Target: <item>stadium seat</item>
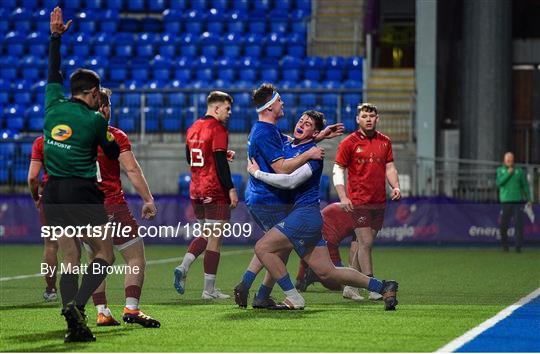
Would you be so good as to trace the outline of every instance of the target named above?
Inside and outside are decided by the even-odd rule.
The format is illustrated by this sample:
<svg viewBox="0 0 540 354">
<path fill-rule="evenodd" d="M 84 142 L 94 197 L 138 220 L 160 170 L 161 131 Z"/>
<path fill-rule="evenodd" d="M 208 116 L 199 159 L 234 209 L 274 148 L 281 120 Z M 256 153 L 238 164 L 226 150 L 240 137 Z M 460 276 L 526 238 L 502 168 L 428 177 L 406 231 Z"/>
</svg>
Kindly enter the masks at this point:
<svg viewBox="0 0 540 354">
<path fill-rule="evenodd" d="M 192 9 L 199 11 L 205 11 L 209 6 L 209 2 L 210 4 L 214 1 L 210 0 L 191 0 L 190 4 Z"/>
<path fill-rule="evenodd" d="M 262 82 L 277 82 L 279 77 L 278 69 L 275 67 L 270 67 L 265 67 L 260 70 L 261 78 Z"/>
<path fill-rule="evenodd" d="M 290 132 L 293 128 L 293 123 L 290 117 L 292 116 L 285 116 L 281 118 L 280 118 L 277 123 L 277 127 L 283 132 Z"/>
<path fill-rule="evenodd" d="M 25 38 L 18 32 L 14 31 L 12 31 L 7 33 L 4 37 L 4 42 L 9 48 L 9 55 L 16 56 L 21 56 L 23 55 L 25 50 L 24 43 Z"/>
<path fill-rule="evenodd" d="M 177 132 L 182 130 L 181 117 L 181 110 L 169 107 L 164 110 L 162 124 L 163 130 L 167 132 Z"/>
<path fill-rule="evenodd" d="M 189 0 L 175 0 L 170 2 L 169 7 L 172 10 L 177 10 L 182 11 L 188 8 L 188 6 Z"/>
<path fill-rule="evenodd" d="M 328 57 L 325 64 L 326 68 L 326 80 L 335 81 L 340 81 L 343 79 L 343 75 L 344 59 L 341 57 L 332 56 L 334 57 Z"/>
<path fill-rule="evenodd" d="M 47 55 L 48 51 L 48 37 L 38 32 L 31 32 L 26 38 L 25 44 L 28 49 L 30 55 L 33 55 L 38 57 L 43 58 Z"/>
<path fill-rule="evenodd" d="M 145 116 L 145 128 L 146 132 L 152 132 L 150 133 L 156 132 L 160 130 L 160 127 L 159 122 L 161 114 L 160 110 L 162 110 L 158 107 L 149 106 L 145 107 L 143 111 Z"/>
<path fill-rule="evenodd" d="M 265 44 L 265 52 L 267 57 L 277 59 L 283 57 L 285 50 L 285 42 L 283 38 L 279 34 L 275 33 L 271 33 L 266 37 Z"/>
<path fill-rule="evenodd" d="M 141 12 L 145 10 L 145 1 L 143 0 L 131 0 L 127 1 L 127 10 L 131 12 Z"/>
<path fill-rule="evenodd" d="M 352 57 L 347 59 L 347 65 L 346 63 L 347 73 L 347 80 L 351 80 L 362 81 L 363 75 L 363 58 L 361 57 Z"/>
<path fill-rule="evenodd" d="M 77 28 L 79 32 L 88 33 L 93 33 L 95 32 L 97 28 L 96 23 L 93 18 L 94 18 L 94 14 L 93 10 L 89 9 L 88 10 L 87 12 L 81 12 L 76 15 L 76 21 L 73 21 L 77 24 Z"/>
<path fill-rule="evenodd" d="M 169 105 L 171 105 L 173 107 L 181 107 L 185 105 L 186 101 L 186 96 L 185 94 L 180 92 L 175 92 L 177 93 L 171 93 L 168 95 Z"/>
<path fill-rule="evenodd" d="M 136 128 L 136 120 L 138 121 L 140 117 L 139 110 L 127 107 L 124 107 L 120 109 L 118 116 L 118 127 L 128 133 L 135 132 Z"/>
<path fill-rule="evenodd" d="M 108 75 L 109 80 L 116 82 L 123 82 L 127 79 L 128 75 L 128 71 L 126 66 L 125 64 L 117 63 L 112 63 L 110 64 L 109 73 L 109 77 Z"/>
<path fill-rule="evenodd" d="M 14 30 L 22 33 L 26 33 L 31 31 L 32 19 L 32 12 L 20 7 L 13 10 L 13 11 L 9 16 L 9 20 L 13 25 Z"/>
<path fill-rule="evenodd" d="M 137 56 L 147 58 L 154 56 L 154 46 L 156 45 L 158 38 L 154 33 L 141 33 L 137 39 Z"/>
<path fill-rule="evenodd" d="M 24 119 L 22 106 L 17 104 L 8 106 L 4 110 L 4 117 L 5 115 L 7 125 L 6 128 L 12 130 L 16 131 L 20 131 L 24 126 Z"/>
<path fill-rule="evenodd" d="M 300 94 L 299 95 L 299 103 L 301 106 L 308 107 L 312 107 L 316 105 L 317 103 L 317 98 L 316 94 L 310 93 L 302 93 Z"/>
<path fill-rule="evenodd" d="M 188 34 L 181 36 L 179 40 L 180 44 L 180 53 L 181 55 L 186 57 L 193 58 L 197 56 L 198 54 L 197 45 L 196 47 L 194 36 L 191 34 Z"/>
<path fill-rule="evenodd" d="M 284 34 L 288 32 L 289 15 L 287 11 L 283 6 L 284 0 L 280 0 L 279 7 L 269 12 L 269 18 L 271 18 L 271 21 L 269 21 L 270 27 L 270 31 L 275 33 Z"/>
<path fill-rule="evenodd" d="M 245 13 L 237 10 L 236 10 L 229 13 L 226 18 L 227 26 L 227 32 L 237 34 L 241 35 L 244 34 L 246 27 L 245 25 L 247 22 Z"/>
<path fill-rule="evenodd" d="M 322 72 L 324 65 L 324 59 L 320 57 L 310 57 L 306 60 L 304 68 L 304 78 L 307 79 L 311 80 L 318 81 L 322 79 Z"/>
<path fill-rule="evenodd" d="M 229 33 L 224 37 L 223 50 L 223 56 L 227 58 L 237 58 L 241 56 L 242 49 L 243 43 L 243 39 L 241 36 L 234 33 Z"/>
<path fill-rule="evenodd" d="M 86 8 L 94 10 L 97 10 L 101 9 L 102 6 L 105 1 L 103 0 L 86 0 Z"/>
<path fill-rule="evenodd" d="M 7 33 L 10 26 L 10 23 L 8 19 L 9 8 L 0 8 L 0 33 Z"/>
<path fill-rule="evenodd" d="M 271 3 L 270 0 L 260 0 L 258 1 L 253 2 L 254 7 L 254 11 L 262 13 L 268 13 L 271 7 Z"/>
<path fill-rule="evenodd" d="M 28 119 L 28 130 L 33 131 L 37 131 L 41 132 L 43 130 L 43 126 L 44 118 L 42 117 L 34 116 Z"/>
<path fill-rule="evenodd" d="M 119 33 L 115 35 L 113 40 L 114 42 L 115 54 L 117 57 L 121 57 L 125 58 L 132 57 L 133 53 L 133 49 L 134 37 L 131 33 Z"/>
<path fill-rule="evenodd" d="M 206 31 L 211 33 L 214 34 L 219 35 L 223 33 L 225 28 L 225 23 L 226 23 L 223 18 L 226 16 L 224 13 L 214 8 L 212 8 L 209 12 L 208 16 L 206 20 Z"/>
<path fill-rule="evenodd" d="M 143 83 L 149 80 L 150 73 L 149 75 L 150 67 L 146 64 L 141 64 L 137 63 L 131 65 L 131 79 Z"/>
<path fill-rule="evenodd" d="M 256 34 L 263 35 L 266 33 L 267 29 L 266 22 L 266 18 L 265 14 L 256 13 L 252 13 L 249 18 L 248 26 L 248 30 L 250 34 Z M 259 1 L 254 2 L 259 4 Z"/>
<path fill-rule="evenodd" d="M 362 97 L 361 93 L 346 93 L 344 94 L 343 95 L 343 104 L 346 105 L 353 106 L 357 106 L 362 101 Z"/>
<path fill-rule="evenodd" d="M 302 79 L 301 74 L 301 69 L 303 65 L 302 59 L 289 56 L 285 56 L 281 61 L 281 66 L 284 79 L 287 78 L 287 80 L 299 82 Z"/>
<path fill-rule="evenodd" d="M 95 38 L 93 46 L 94 50 L 94 54 L 99 57 L 109 57 L 111 54 L 111 50 L 112 44 L 109 36 L 103 33 L 101 33 Z"/>
<path fill-rule="evenodd" d="M 165 58 L 172 58 L 176 57 L 176 53 L 177 41 L 175 40 L 176 36 L 175 36 L 171 33 L 162 33 L 160 41 L 157 43 L 159 47 L 158 49 L 159 55 Z"/>
<path fill-rule="evenodd" d="M 104 11 L 100 11 L 100 19 L 99 23 L 100 31 L 104 34 L 111 34 L 116 33 L 118 29 L 119 17 L 118 11 L 111 7 L 115 1 L 108 0 L 107 3 L 108 9 Z M 122 0 L 115 0 L 120 1 Z"/>
<path fill-rule="evenodd" d="M 185 24 L 185 32 L 196 36 L 200 35 L 203 31 L 203 24 L 205 24 L 207 15 L 197 10 L 191 10 L 184 16 L 183 20 Z"/>
<path fill-rule="evenodd" d="M 191 174 L 185 173 L 181 174 L 180 174 L 178 183 L 179 189 L 179 193 L 182 197 L 189 198 L 190 196 L 189 192 L 189 188 L 191 180 Z"/>
<path fill-rule="evenodd" d="M 151 64 L 152 77 L 154 80 L 161 81 L 166 81 L 170 80 L 171 75 L 171 71 L 169 62 L 164 60 L 158 60 L 154 59 Z"/>
<path fill-rule="evenodd" d="M 124 94 L 123 100 L 123 104 L 126 106 L 131 107 L 140 107 L 141 103 L 141 98 L 140 93 L 129 93 L 129 92 Z"/>
<path fill-rule="evenodd" d="M 168 0 L 167 2 L 164 0 L 152 0 L 148 2 L 148 10 L 151 12 L 158 12 L 160 13 L 164 11 L 168 4 Z"/>
<path fill-rule="evenodd" d="M 259 34 L 251 33 L 253 34 L 251 34 L 245 38 L 244 47 L 244 53 L 246 56 L 253 57 L 260 57 L 262 56 L 263 44 L 263 37 Z"/>
<path fill-rule="evenodd" d="M 168 9 L 163 12 L 164 30 L 169 33 L 182 33 L 182 22 L 183 18 L 181 10 L 172 9 Z M 173 3 L 177 3 L 174 0 Z"/>
<path fill-rule="evenodd" d="M 10 56 L 6 56 L 1 58 L 0 59 L 0 79 L 2 79 L 6 81 L 11 81 L 15 80 L 18 76 L 17 70 L 18 64 L 18 60 L 14 57 Z"/>
<path fill-rule="evenodd" d="M 355 119 L 356 113 L 356 106 L 344 106 L 346 107 L 342 108 L 341 115 L 341 119 L 344 124 L 346 132 L 352 132 L 356 130 L 357 128 L 357 124 Z"/>
<path fill-rule="evenodd" d="M 197 44 L 201 50 L 201 55 L 212 58 L 218 57 L 219 49 L 221 43 L 221 39 L 217 36 L 209 32 L 205 32 L 198 38 Z"/>
<path fill-rule="evenodd" d="M 4 157 L 6 159 L 10 159 L 14 157 L 16 149 L 16 144 L 11 142 L 0 142 L 0 157 Z"/>
<path fill-rule="evenodd" d="M 295 33 L 294 34 L 290 36 L 287 40 L 287 55 L 298 58 L 304 58 L 306 55 L 306 48 L 305 35 L 301 36 Z"/>
<path fill-rule="evenodd" d="M 323 106 L 336 106 L 338 101 L 339 95 L 335 93 L 323 93 L 321 96 L 321 101 Z"/>
<path fill-rule="evenodd" d="M 32 147 L 33 143 L 31 142 L 22 142 L 20 145 L 20 152 L 23 157 L 31 156 L 32 151 Z"/>
<path fill-rule="evenodd" d="M 28 164 L 22 164 L 18 163 L 14 165 L 13 170 L 13 180 L 15 184 L 22 184 L 27 182 L 28 168 Z"/>
</svg>

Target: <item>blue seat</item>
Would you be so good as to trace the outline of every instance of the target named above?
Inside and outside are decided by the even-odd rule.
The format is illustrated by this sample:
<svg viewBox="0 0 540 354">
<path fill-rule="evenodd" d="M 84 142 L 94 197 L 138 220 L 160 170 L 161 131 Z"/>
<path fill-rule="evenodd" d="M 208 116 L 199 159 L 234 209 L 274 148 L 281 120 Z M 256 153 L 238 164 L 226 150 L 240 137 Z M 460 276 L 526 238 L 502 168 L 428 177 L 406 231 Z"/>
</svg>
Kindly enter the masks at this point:
<svg viewBox="0 0 540 354">
<path fill-rule="evenodd" d="M 160 125 L 159 123 L 161 115 L 160 108 L 152 107 L 153 106 L 148 106 L 144 108 L 145 120 L 145 130 L 148 132 L 156 132 L 160 130 Z"/>
<path fill-rule="evenodd" d="M 14 157 L 16 149 L 16 144 L 11 142 L 0 142 L 0 158 L 3 157 L 6 159 L 10 159 Z"/>
<path fill-rule="evenodd" d="M 100 17 L 99 26 L 101 32 L 109 34 L 116 33 L 118 29 L 119 17 L 119 11 L 113 7 L 114 5 L 114 1 L 122 1 L 120 0 L 108 0 L 107 3 L 108 10 L 100 10 L 99 19 Z"/>
<path fill-rule="evenodd" d="M 209 7 L 209 3 L 211 3 L 214 1 L 210 0 L 211 1 L 203 0 L 191 0 L 191 9 L 197 10 L 200 11 L 204 11 Z"/>
<path fill-rule="evenodd" d="M 267 29 L 266 17 L 264 14 L 256 13 L 252 13 L 250 17 L 249 16 L 248 29 L 249 33 L 254 34 L 264 35 L 266 33 Z M 259 3 L 258 1 L 255 3 Z"/>
<path fill-rule="evenodd" d="M 244 53 L 246 56 L 255 57 L 260 57 L 262 56 L 263 44 L 263 37 L 259 34 L 251 33 L 253 34 L 251 34 L 245 38 L 244 47 Z"/>
<path fill-rule="evenodd" d="M 109 36 L 104 33 L 102 33 L 95 37 L 95 38 L 93 46 L 94 52 L 96 56 L 101 57 L 109 57 L 111 54 L 111 50 L 112 44 L 110 40 Z"/>
<path fill-rule="evenodd" d="M 12 57 L 5 57 L 1 59 L 0 60 L 0 78 L 4 80 L 9 81 L 15 80 L 18 76 L 17 70 L 18 62 Z"/>
<path fill-rule="evenodd" d="M 48 48 L 47 43 L 48 39 L 46 35 L 38 32 L 31 32 L 26 38 L 25 44 L 29 50 L 29 54 L 42 58 L 46 56 L 48 52 Z"/>
<path fill-rule="evenodd" d="M 82 12 L 78 13 L 76 17 L 77 17 L 76 21 L 74 21 L 77 25 L 78 31 L 81 32 L 88 33 L 92 33 L 96 31 L 97 27 L 96 23 L 93 19 L 94 12 L 90 9 L 86 12 Z"/>
<path fill-rule="evenodd" d="M 291 117 L 285 116 L 281 118 L 280 118 L 277 123 L 277 127 L 283 132 L 290 132 L 293 128 L 293 124 L 294 124 L 290 118 Z"/>
<path fill-rule="evenodd" d="M 21 105 L 16 104 L 8 106 L 4 110 L 4 115 L 6 119 L 7 129 L 16 131 L 20 131 L 24 126 L 24 119 L 23 110 Z"/>
<path fill-rule="evenodd" d="M 346 69 L 347 67 L 346 80 L 362 81 L 363 77 L 363 58 L 361 57 L 352 57 L 347 60 Z"/>
<path fill-rule="evenodd" d="M 212 57 L 213 58 L 218 56 L 219 52 L 219 48 L 221 44 L 221 39 L 217 36 L 209 32 L 204 32 L 199 38 L 197 42 L 198 45 L 201 50 L 201 55 L 208 57 Z"/>
<path fill-rule="evenodd" d="M 156 44 L 158 39 L 155 34 L 151 33 L 143 33 L 138 36 L 137 41 L 137 56 L 146 58 L 154 56 L 154 47 Z"/>
<path fill-rule="evenodd" d="M 229 6 L 229 3 L 231 3 L 233 7 L 235 7 L 237 2 L 237 1 L 232 2 L 228 0 L 212 0 L 211 3 L 210 7 L 212 7 L 222 12 L 227 11 Z"/>
<path fill-rule="evenodd" d="M 304 78 L 310 80 L 317 81 L 321 80 L 324 68 L 324 59 L 317 57 L 310 57 L 305 61 L 304 72 Z"/>
<path fill-rule="evenodd" d="M 108 76 L 109 80 L 117 82 L 122 82 L 126 80 L 128 76 L 128 72 L 127 68 L 125 64 L 117 63 L 111 63 L 109 68 L 109 72 Z"/>
<path fill-rule="evenodd" d="M 102 6 L 104 2 L 103 0 L 86 0 L 86 7 L 89 9 L 96 10 L 101 9 Z"/>
<path fill-rule="evenodd" d="M 134 132 L 136 129 L 136 120 L 138 121 L 140 117 L 139 109 L 137 109 L 126 107 L 120 109 L 118 116 L 118 127 L 126 132 Z"/>
<path fill-rule="evenodd" d="M 261 80 L 265 82 L 277 82 L 279 78 L 279 73 L 277 67 L 265 67 L 260 71 L 261 73 Z"/>
<path fill-rule="evenodd" d="M 271 18 L 271 21 L 269 21 L 270 27 L 270 31 L 275 33 L 284 34 L 288 32 L 289 28 L 289 15 L 286 9 L 283 8 L 283 1 L 280 1 L 279 8 L 276 8 L 269 13 L 269 18 Z"/>
<path fill-rule="evenodd" d="M 172 33 L 182 33 L 182 26 L 183 16 L 181 10 L 173 9 L 168 9 L 163 12 L 164 28 L 165 32 Z M 173 3 L 177 3 L 174 0 Z"/>
<path fill-rule="evenodd" d="M 214 76 L 214 70 L 211 68 L 200 68 L 196 70 L 196 78 L 197 80 L 206 81 L 208 82 L 213 80 Z"/>
<path fill-rule="evenodd" d="M 258 70 L 252 65 L 251 66 L 251 62 L 245 62 L 245 61 L 240 64 L 239 69 L 239 80 L 252 83 L 256 81 L 257 79 L 257 74 Z"/>
<path fill-rule="evenodd" d="M 344 123 L 345 129 L 346 131 L 351 132 L 356 130 L 358 126 L 355 119 L 356 115 L 356 105 L 354 106 L 346 106 L 342 108 L 341 115 L 342 122 Z"/>
<path fill-rule="evenodd" d="M 127 10 L 130 11 L 137 12 L 141 12 L 145 10 L 145 1 L 143 0 L 131 0 L 127 2 Z"/>
<path fill-rule="evenodd" d="M 326 68 L 326 74 L 325 76 L 327 80 L 334 81 L 342 81 L 343 77 L 344 59 L 341 57 L 332 56 L 334 57 L 328 57 L 325 64 Z"/>
<path fill-rule="evenodd" d="M 321 96 L 321 101 L 323 106 L 336 106 L 338 101 L 339 95 L 334 93 L 323 93 Z"/>
<path fill-rule="evenodd" d="M 310 93 L 302 93 L 300 94 L 299 95 L 299 104 L 306 107 L 314 107 L 317 103 L 317 98 L 316 94 Z"/>
<path fill-rule="evenodd" d="M 26 10 L 20 7 L 13 10 L 13 11 L 9 16 L 9 20 L 13 25 L 15 31 L 20 31 L 21 33 L 30 32 L 32 24 L 32 15 L 31 10 Z"/>
<path fill-rule="evenodd" d="M 244 42 L 241 36 L 233 33 L 229 33 L 224 37 L 223 50 L 223 56 L 227 58 L 237 58 L 241 56 L 242 52 L 242 47 Z"/>
<path fill-rule="evenodd" d="M 304 11 L 308 14 L 312 13 L 311 12 L 311 0 L 296 0 L 296 9 L 299 9 Z"/>
<path fill-rule="evenodd" d="M 183 20 L 185 24 L 185 32 L 194 35 L 200 35 L 203 31 L 203 24 L 205 24 L 207 15 L 197 10 L 191 10 L 184 16 Z"/>
<path fill-rule="evenodd" d="M 153 0 L 148 2 L 148 10 L 151 12 L 158 12 L 160 13 L 165 10 L 166 6 L 167 8 L 165 0 Z M 167 3 L 168 5 L 168 0 Z"/>
<path fill-rule="evenodd" d="M 267 38 L 266 36 L 265 45 L 265 52 L 267 57 L 272 58 L 279 58 L 283 57 L 285 50 L 285 40 L 279 34 L 275 33 L 271 33 Z"/>
<path fill-rule="evenodd" d="M 154 60 L 151 65 L 152 73 L 152 78 L 155 80 L 162 81 L 166 81 L 170 80 L 171 76 L 171 72 L 170 65 L 168 61 L 160 60 Z"/>
<path fill-rule="evenodd" d="M 361 93 L 347 93 L 343 94 L 343 103 L 344 105 L 355 106 L 362 102 L 362 97 Z"/>
<path fill-rule="evenodd" d="M 167 58 L 172 58 L 176 57 L 176 52 L 177 42 L 175 39 L 176 37 L 170 33 L 163 33 L 159 42 L 157 43 L 159 47 L 158 50 L 160 56 Z"/>
<path fill-rule="evenodd" d="M 16 56 L 22 56 L 24 52 L 25 49 L 24 44 L 25 39 L 20 33 L 15 31 L 12 31 L 7 33 L 4 37 L 4 43 L 8 45 L 9 49 L 9 55 Z"/>
<path fill-rule="evenodd" d="M 223 33 L 225 28 L 225 22 L 223 18 L 227 15 L 215 8 L 210 9 L 210 10 L 206 20 L 206 31 L 218 35 Z"/>
<path fill-rule="evenodd" d="M 32 101 L 31 93 L 30 88 L 31 90 L 32 85 L 31 81 L 22 80 L 14 83 L 12 92 L 14 95 L 14 100 L 15 104 L 20 105 L 18 104 L 25 106 L 29 105 Z"/>
<path fill-rule="evenodd" d="M 133 34 L 129 33 L 117 33 L 113 39 L 114 41 L 115 55 L 119 57 L 132 57 L 134 53 L 133 52 L 133 43 L 135 42 L 135 38 Z"/>
<path fill-rule="evenodd" d="M 270 9 L 271 8 L 271 4 L 270 0 L 261 0 L 253 2 L 254 8 L 255 11 L 263 13 L 267 13 Z"/>
<path fill-rule="evenodd" d="M 175 1 L 171 1 L 169 5 L 171 10 L 178 10 L 182 11 L 186 9 L 189 2 L 188 0 L 173 0 Z"/>
<path fill-rule="evenodd" d="M 182 56 L 194 58 L 198 55 L 197 52 L 198 52 L 194 37 L 192 34 L 188 34 L 181 36 L 179 40 L 180 48 L 180 53 Z"/>
<path fill-rule="evenodd" d="M 133 93 L 124 93 L 123 99 L 123 103 L 125 106 L 134 107 L 139 107 L 141 104 L 141 100 L 140 95 L 139 93 L 135 93 L 131 92 Z"/>
<path fill-rule="evenodd" d="M 181 107 L 185 105 L 186 101 L 186 96 L 185 94 L 180 92 L 175 92 L 177 93 L 170 93 L 168 96 L 168 102 L 170 106 L 175 107 Z"/>
<path fill-rule="evenodd" d="M 227 31 L 230 33 L 238 34 L 242 35 L 244 33 L 246 28 L 245 24 L 247 23 L 246 19 L 247 17 L 245 13 L 237 10 L 230 12 L 226 17 L 227 27 Z"/>
<path fill-rule="evenodd" d="M 183 173 L 179 175 L 178 188 L 179 186 L 178 193 L 183 197 L 188 198 L 190 197 L 189 190 L 191 179 L 191 174 L 187 173 Z"/>
<path fill-rule="evenodd" d="M 33 131 L 40 131 L 40 133 L 43 129 L 44 118 L 43 117 L 39 117 L 35 116 L 28 119 L 28 130 Z"/>
<path fill-rule="evenodd" d="M 181 110 L 177 108 L 169 107 L 164 110 L 163 115 L 162 126 L 164 131 L 169 132 L 176 132 L 181 131 L 182 127 L 181 114 Z"/>
<path fill-rule="evenodd" d="M 148 65 L 145 65 L 135 64 L 131 66 L 131 79 L 136 80 L 134 81 L 144 82 L 149 80 L 149 72 L 150 70 Z"/>
</svg>

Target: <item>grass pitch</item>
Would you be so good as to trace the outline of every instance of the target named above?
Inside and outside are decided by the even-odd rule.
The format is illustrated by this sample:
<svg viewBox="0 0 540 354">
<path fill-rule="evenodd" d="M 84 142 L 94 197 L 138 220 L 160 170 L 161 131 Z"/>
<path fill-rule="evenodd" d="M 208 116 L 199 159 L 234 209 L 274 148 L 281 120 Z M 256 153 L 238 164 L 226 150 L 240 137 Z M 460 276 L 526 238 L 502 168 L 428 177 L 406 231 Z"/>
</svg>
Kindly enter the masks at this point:
<svg viewBox="0 0 540 354">
<path fill-rule="evenodd" d="M 233 300 L 205 301 L 200 299 L 203 284 L 202 259 L 195 261 L 188 276 L 186 294 L 179 296 L 172 286 L 173 271 L 186 247 L 147 246 L 147 275 L 141 299 L 141 310 L 161 321 L 162 327 L 158 329 L 146 329 L 139 326 L 122 324 L 118 327 L 95 327 L 96 312 L 90 301 L 87 310 L 90 325 L 97 338 L 95 343 L 64 344 L 65 321 L 60 315 L 60 303 L 43 303 L 41 296 L 45 286 L 41 276 L 0 282 L 0 352 L 14 351 L 165 352 L 204 352 L 266 352 L 270 351 L 335 352 L 423 352 L 434 351 L 540 286 L 540 249 L 526 249 L 523 254 L 503 253 L 497 249 L 475 248 L 375 248 L 374 259 L 377 278 L 399 280 L 400 286 L 398 311 L 385 313 L 382 302 L 365 301 L 358 303 L 343 299 L 340 292 L 329 292 L 320 285 L 310 287 L 305 295 L 307 306 L 304 311 L 269 311 L 237 308 Z M 5 246 L 0 246 L 0 278 L 38 273 L 42 250 L 40 246 Z M 225 247 L 220 264 L 217 286 L 228 295 L 239 280 L 252 255 L 252 249 Z M 116 318 L 120 320 L 123 303 L 123 276 L 116 275 L 107 277 L 109 306 Z M 290 275 L 296 275 L 298 257 L 292 255 L 289 266 Z M 281 290 L 276 287 L 273 294 L 278 301 L 282 299 Z M 260 274 L 251 293 L 251 298 L 262 278 Z M 119 255 L 116 264 L 123 263 Z"/>
</svg>

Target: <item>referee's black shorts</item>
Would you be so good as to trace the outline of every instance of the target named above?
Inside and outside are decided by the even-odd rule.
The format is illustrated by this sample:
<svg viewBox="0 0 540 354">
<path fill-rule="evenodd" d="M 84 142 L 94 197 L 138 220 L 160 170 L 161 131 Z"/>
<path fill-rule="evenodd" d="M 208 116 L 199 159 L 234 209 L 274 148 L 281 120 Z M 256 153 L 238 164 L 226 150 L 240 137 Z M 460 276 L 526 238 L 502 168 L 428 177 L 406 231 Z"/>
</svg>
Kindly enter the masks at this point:
<svg viewBox="0 0 540 354">
<path fill-rule="evenodd" d="M 45 216 L 48 225 L 53 226 L 84 226 L 89 225 L 93 226 L 104 225 L 109 221 L 104 207 L 104 194 L 99 189 L 95 179 L 89 179 L 73 177 L 62 178 L 58 177 L 50 176 L 44 188 L 42 198 Z"/>
</svg>

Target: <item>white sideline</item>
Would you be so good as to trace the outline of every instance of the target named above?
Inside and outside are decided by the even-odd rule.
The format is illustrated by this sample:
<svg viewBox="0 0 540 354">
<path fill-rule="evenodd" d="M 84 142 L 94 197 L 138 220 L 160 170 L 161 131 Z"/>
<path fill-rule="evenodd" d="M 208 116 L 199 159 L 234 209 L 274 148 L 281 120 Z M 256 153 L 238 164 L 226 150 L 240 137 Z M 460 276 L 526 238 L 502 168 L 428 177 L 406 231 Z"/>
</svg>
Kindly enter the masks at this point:
<svg viewBox="0 0 540 354">
<path fill-rule="evenodd" d="M 515 303 L 507 307 L 491 318 L 490 318 L 479 325 L 468 331 L 466 333 L 450 342 L 436 351 L 442 353 L 449 353 L 453 352 L 472 340 L 476 337 L 512 314 L 516 310 L 540 295 L 540 287 L 528 295 L 522 298 Z"/>
<path fill-rule="evenodd" d="M 41 277 L 44 275 L 40 273 L 34 274 L 21 275 L 17 276 L 5 277 L 0 278 L 0 282 L 7 281 L 24 279 L 37 277 Z M 163 264 L 167 263 L 180 262 L 182 257 L 173 257 L 175 258 L 170 258 L 151 260 L 146 262 L 147 265 Z M 253 253 L 253 249 L 252 248 L 243 250 L 226 251 L 221 253 L 221 256 L 230 256 L 242 254 L 247 253 Z M 121 266 L 126 264 L 122 263 Z"/>
</svg>

